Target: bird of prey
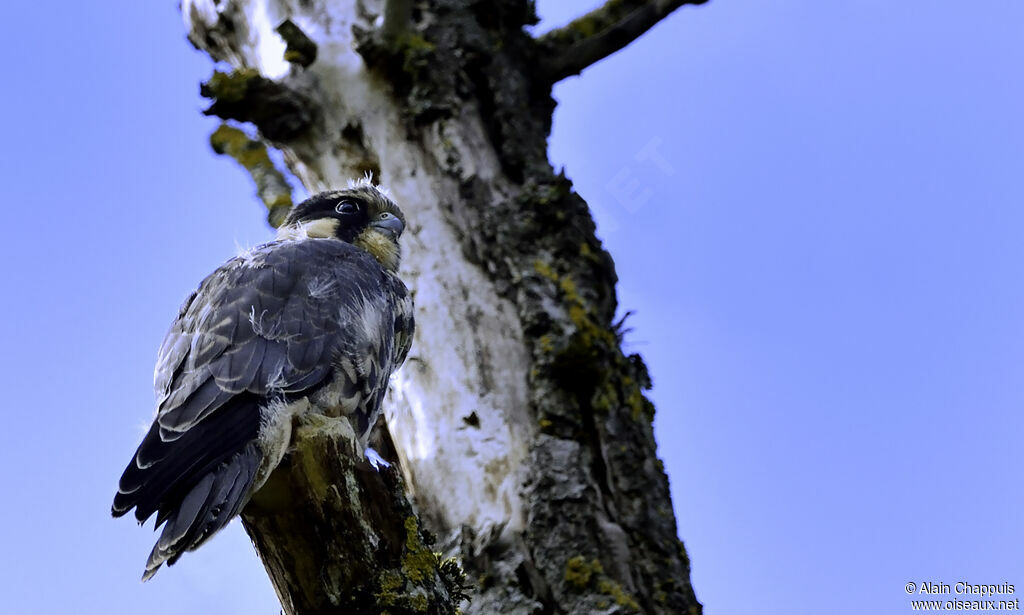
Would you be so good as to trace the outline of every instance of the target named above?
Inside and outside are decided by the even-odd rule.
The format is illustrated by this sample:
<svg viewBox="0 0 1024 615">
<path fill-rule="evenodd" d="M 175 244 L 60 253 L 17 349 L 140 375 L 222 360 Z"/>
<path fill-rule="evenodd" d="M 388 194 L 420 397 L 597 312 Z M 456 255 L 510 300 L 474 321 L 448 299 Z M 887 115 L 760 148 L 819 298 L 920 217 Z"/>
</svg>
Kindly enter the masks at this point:
<svg viewBox="0 0 1024 615">
<path fill-rule="evenodd" d="M 397 274 L 400 255 L 398 240 L 405 226 L 404 216 L 394 202 L 366 180 L 343 190 L 318 194 L 294 207 L 273 240 L 228 261 L 206 278 L 183 304 L 159 351 L 154 380 L 157 403 L 156 417 L 121 478 L 111 511 L 116 518 L 134 509 L 140 524 L 156 512 L 156 527 L 164 526 L 145 567 L 143 581 L 152 577 L 164 562 L 171 566 L 184 552 L 200 546 L 238 514 L 283 458 L 290 443 L 293 420 L 307 413 L 349 417 L 363 449 L 381 408 L 390 374 L 402 364 L 411 346 L 414 327 L 412 298 Z"/>
</svg>

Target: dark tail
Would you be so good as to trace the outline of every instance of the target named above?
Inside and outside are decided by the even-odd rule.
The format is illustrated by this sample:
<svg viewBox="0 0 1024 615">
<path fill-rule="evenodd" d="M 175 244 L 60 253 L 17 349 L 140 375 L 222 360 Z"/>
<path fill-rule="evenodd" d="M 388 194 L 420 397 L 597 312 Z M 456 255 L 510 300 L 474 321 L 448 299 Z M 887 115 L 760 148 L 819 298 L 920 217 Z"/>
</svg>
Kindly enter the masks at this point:
<svg viewBox="0 0 1024 615">
<path fill-rule="evenodd" d="M 196 549 L 237 515 L 248 499 L 262 456 L 255 443 L 250 443 L 242 450 L 232 456 L 201 478 L 182 499 L 176 509 L 168 511 L 161 535 L 150 555 L 141 580 L 145 581 L 153 576 L 164 562 L 172 566 L 185 551 Z"/>
</svg>

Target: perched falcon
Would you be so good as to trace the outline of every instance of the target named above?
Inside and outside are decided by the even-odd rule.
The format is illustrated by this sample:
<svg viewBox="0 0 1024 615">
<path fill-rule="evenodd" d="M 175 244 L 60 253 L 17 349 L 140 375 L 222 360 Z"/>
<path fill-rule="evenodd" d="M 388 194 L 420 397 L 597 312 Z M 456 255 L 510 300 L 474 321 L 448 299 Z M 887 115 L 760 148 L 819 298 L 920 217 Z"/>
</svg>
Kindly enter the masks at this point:
<svg viewBox="0 0 1024 615">
<path fill-rule="evenodd" d="M 164 528 L 146 563 L 143 581 L 151 577 L 163 563 L 173 564 L 186 550 L 194 550 L 234 518 L 280 462 L 290 444 L 293 419 L 306 412 L 349 417 L 364 449 L 381 407 L 391 373 L 402 364 L 410 348 L 414 326 L 411 296 L 396 273 L 400 255 L 398 240 L 405 226 L 403 213 L 386 195 L 365 181 L 345 190 L 318 194 L 296 206 L 283 223 L 276 240 L 235 257 L 208 276 L 182 306 L 159 351 L 154 378 L 158 414 L 120 480 L 111 511 L 116 518 L 133 509 L 140 524 L 157 512 L 156 526 Z"/>
</svg>

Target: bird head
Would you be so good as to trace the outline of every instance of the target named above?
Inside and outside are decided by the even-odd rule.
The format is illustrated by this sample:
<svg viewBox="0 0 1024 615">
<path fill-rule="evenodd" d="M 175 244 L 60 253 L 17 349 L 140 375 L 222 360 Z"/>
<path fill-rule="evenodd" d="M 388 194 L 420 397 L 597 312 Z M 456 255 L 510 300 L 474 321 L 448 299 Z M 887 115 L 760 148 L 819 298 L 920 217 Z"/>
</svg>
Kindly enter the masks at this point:
<svg viewBox="0 0 1024 615">
<path fill-rule="evenodd" d="M 319 193 L 300 203 L 293 208 L 279 229 L 277 239 L 334 238 L 350 243 L 367 251 L 389 270 L 397 271 L 400 258 L 399 238 L 405 227 L 405 218 L 398 206 L 379 189 L 366 181 L 360 181 L 348 189 Z"/>
</svg>

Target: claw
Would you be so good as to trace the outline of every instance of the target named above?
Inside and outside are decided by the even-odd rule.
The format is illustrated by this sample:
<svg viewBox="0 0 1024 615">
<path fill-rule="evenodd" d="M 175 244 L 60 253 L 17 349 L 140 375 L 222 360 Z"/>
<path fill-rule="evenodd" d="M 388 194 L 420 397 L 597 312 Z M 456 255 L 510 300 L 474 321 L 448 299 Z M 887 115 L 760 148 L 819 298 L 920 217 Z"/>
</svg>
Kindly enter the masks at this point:
<svg viewBox="0 0 1024 615">
<path fill-rule="evenodd" d="M 381 457 L 373 448 L 367 447 L 364 452 L 365 456 L 372 467 L 379 472 L 382 465 L 385 468 L 390 468 L 391 464 Z"/>
</svg>

